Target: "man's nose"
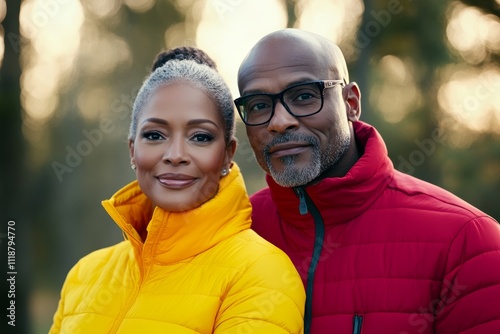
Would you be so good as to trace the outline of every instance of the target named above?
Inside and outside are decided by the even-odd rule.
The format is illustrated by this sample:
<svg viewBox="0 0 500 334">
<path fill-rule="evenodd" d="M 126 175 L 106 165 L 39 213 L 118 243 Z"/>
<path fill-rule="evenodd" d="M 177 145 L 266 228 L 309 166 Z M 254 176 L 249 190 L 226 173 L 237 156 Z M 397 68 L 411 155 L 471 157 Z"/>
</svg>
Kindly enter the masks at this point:
<svg viewBox="0 0 500 334">
<path fill-rule="evenodd" d="M 269 132 L 283 133 L 298 127 L 299 125 L 298 119 L 292 115 L 288 112 L 280 99 L 277 99 L 275 103 L 274 109 L 274 113 L 271 119 L 268 124 L 267 128 Z"/>
</svg>

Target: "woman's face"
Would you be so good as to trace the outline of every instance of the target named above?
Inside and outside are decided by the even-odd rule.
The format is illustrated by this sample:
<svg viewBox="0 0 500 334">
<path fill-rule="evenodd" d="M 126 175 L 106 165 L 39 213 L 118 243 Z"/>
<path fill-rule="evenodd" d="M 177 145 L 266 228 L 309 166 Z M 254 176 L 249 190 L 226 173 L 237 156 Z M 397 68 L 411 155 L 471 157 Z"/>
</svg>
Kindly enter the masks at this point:
<svg viewBox="0 0 500 334">
<path fill-rule="evenodd" d="M 224 137 L 224 126 L 221 115 L 213 101 L 204 91 L 184 83 L 173 83 L 160 88 L 155 92 L 138 119 L 136 136 L 129 144 L 132 163 L 136 166 L 136 174 L 140 188 L 154 204 L 168 211 L 183 211 L 195 208 L 212 198 L 217 192 L 223 168 L 228 169 L 236 149 L 236 143 L 233 139 L 227 146 Z"/>
</svg>

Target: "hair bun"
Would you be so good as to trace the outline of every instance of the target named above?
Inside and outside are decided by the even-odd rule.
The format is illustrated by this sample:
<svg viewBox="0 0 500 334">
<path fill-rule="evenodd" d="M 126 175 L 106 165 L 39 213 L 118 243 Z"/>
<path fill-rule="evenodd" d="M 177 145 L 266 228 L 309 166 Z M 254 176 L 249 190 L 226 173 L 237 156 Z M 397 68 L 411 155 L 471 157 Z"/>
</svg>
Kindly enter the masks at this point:
<svg viewBox="0 0 500 334">
<path fill-rule="evenodd" d="M 209 66 L 215 70 L 217 70 L 215 62 L 203 51 L 195 47 L 187 46 L 182 46 L 184 47 L 179 47 L 165 51 L 160 52 L 156 57 L 153 63 L 152 67 L 152 71 L 162 66 L 167 62 L 171 60 L 193 60 L 200 64 Z"/>
</svg>

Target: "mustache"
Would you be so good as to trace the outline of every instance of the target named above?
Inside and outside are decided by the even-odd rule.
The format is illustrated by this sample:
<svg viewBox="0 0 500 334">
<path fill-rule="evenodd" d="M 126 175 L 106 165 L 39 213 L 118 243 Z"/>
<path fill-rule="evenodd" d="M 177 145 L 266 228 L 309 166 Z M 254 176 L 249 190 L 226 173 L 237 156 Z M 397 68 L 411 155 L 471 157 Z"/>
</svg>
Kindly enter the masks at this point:
<svg viewBox="0 0 500 334">
<path fill-rule="evenodd" d="M 272 141 L 265 145 L 264 149 L 264 153 L 266 156 L 269 155 L 269 151 L 274 145 L 281 144 L 289 142 L 305 142 L 309 144 L 314 147 L 319 147 L 319 142 L 315 137 L 307 135 L 294 133 L 286 133 L 282 134 L 279 134 L 274 137 Z"/>
</svg>

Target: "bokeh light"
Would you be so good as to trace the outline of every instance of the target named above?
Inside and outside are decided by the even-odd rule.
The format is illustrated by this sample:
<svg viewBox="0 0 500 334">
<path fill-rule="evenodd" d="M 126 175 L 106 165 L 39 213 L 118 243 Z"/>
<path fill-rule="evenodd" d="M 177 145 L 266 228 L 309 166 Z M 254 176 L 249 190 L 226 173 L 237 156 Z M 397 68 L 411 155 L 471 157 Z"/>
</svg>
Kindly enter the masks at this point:
<svg viewBox="0 0 500 334">
<path fill-rule="evenodd" d="M 500 52 L 500 21 L 498 17 L 484 14 L 479 10 L 473 7 L 469 7 L 458 3 L 456 3 L 450 6 L 450 17 L 447 29 L 447 37 L 451 45 L 462 56 L 464 60 L 472 64 L 478 64 L 484 61 L 488 57 L 490 52 Z"/>
<path fill-rule="evenodd" d="M 447 69 L 452 73 L 447 81 L 441 87 L 438 94 L 438 101 L 442 109 L 460 125 L 476 132 L 493 132 L 500 133 L 500 69 L 491 67 L 479 69 L 473 68 L 467 68 L 458 70 L 454 68 Z"/>
<path fill-rule="evenodd" d="M 301 0 L 297 2 L 297 14 L 298 20 L 296 26 L 298 28 L 310 31 L 327 38 L 339 44 L 343 41 L 348 40 L 354 40 L 356 31 L 361 21 L 361 17 L 363 12 L 364 6 L 362 0 L 344 0 L 340 1 L 318 0 Z"/>
<path fill-rule="evenodd" d="M 207 52 L 217 62 L 219 71 L 228 84 L 234 97 L 239 96 L 236 80 L 239 65 L 254 44 L 262 37 L 272 31 L 286 28 L 287 19 L 282 1 L 274 0 L 256 0 L 254 1 L 207 1 L 204 8 L 202 17 L 197 30 L 196 39 L 196 44 Z"/>
<path fill-rule="evenodd" d="M 79 1 L 67 1 L 63 3 L 55 2 L 47 3 L 41 0 L 27 0 L 22 3 L 20 18 L 20 28 L 22 35 L 30 40 L 29 50 L 23 50 L 23 73 L 21 77 L 22 104 L 25 111 L 25 125 L 37 127 L 47 122 L 53 115 L 56 110 L 58 94 L 64 83 L 63 79 L 68 77 L 79 49 L 80 43 L 80 27 L 83 22 L 83 11 Z M 37 131 L 25 131 L 25 135 L 34 142 L 38 141 L 38 137 L 31 136 Z"/>
<path fill-rule="evenodd" d="M 97 19 L 102 19 L 113 16 L 117 13 L 121 6 L 121 0 L 105 0 L 107 1 L 99 0 L 85 0 L 83 4 L 85 7 L 87 13 L 91 15 Z"/>
<path fill-rule="evenodd" d="M 156 1 L 157 0 L 124 0 L 124 4 L 130 8 L 132 10 L 136 12 L 141 13 L 145 12 L 151 9 L 154 5 Z"/>
<path fill-rule="evenodd" d="M 404 60 L 393 55 L 387 55 L 380 59 L 377 67 L 379 74 L 377 84 L 373 86 L 369 96 L 370 104 L 374 106 L 383 116 L 385 120 L 391 123 L 396 123 L 401 121 L 410 111 L 414 110 L 420 106 L 422 101 L 422 97 L 414 81 L 415 75 L 414 68 L 409 60 Z"/>
</svg>

